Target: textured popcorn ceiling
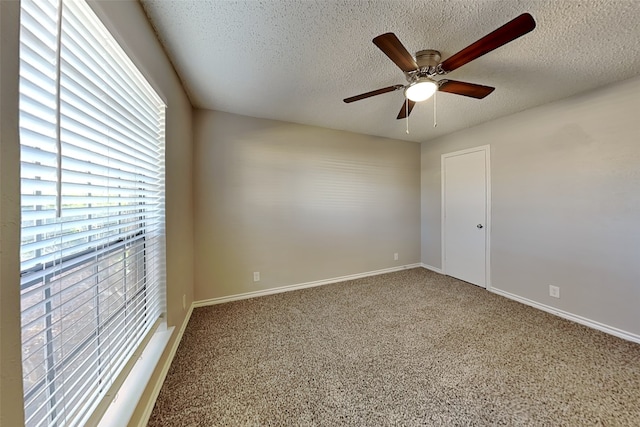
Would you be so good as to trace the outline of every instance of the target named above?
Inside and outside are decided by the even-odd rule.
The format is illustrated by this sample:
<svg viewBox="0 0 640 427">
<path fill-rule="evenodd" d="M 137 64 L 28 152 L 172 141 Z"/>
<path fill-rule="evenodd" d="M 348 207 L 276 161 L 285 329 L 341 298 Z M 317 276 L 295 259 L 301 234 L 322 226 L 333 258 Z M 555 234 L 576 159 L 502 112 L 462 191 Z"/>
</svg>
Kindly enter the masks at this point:
<svg viewBox="0 0 640 427">
<path fill-rule="evenodd" d="M 503 0 L 499 1 L 443 0 L 387 0 L 373 1 L 351 0 L 265 0 L 259 1 L 143 0 L 142 4 L 175 66 L 195 107 L 422 142 L 447 133 L 640 74 L 640 0 Z M 410 135 L 405 134 L 406 122 L 395 118 L 403 103 L 401 90 L 349 104 L 342 103 L 343 98 L 395 84 L 405 84 L 404 75 L 371 41 L 376 35 L 393 31 L 411 53 L 424 49 L 438 49 L 445 59 L 524 12 L 532 13 L 538 27 L 528 34 L 450 73 L 448 78 L 497 87 L 484 101 L 440 92 L 437 98 L 438 127 L 433 129 L 433 100 L 416 105 L 410 118 Z"/>
</svg>

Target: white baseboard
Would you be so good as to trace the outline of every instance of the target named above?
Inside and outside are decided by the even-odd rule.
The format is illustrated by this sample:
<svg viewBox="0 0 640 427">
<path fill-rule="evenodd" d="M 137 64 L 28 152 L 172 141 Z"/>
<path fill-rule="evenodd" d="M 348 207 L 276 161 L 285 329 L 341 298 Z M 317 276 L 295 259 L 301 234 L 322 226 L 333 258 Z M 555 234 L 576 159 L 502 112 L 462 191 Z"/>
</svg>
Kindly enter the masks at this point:
<svg viewBox="0 0 640 427">
<path fill-rule="evenodd" d="M 234 301 L 275 294 L 313 287 L 373 276 L 383 274 L 414 268 L 423 266 L 419 263 L 416 263 L 397 267 L 394 267 L 373 271 L 337 277 L 321 280 L 296 284 L 261 290 L 208 299 L 195 301 L 193 307 L 200 307 L 214 305 Z"/>
<path fill-rule="evenodd" d="M 192 303 L 178 332 L 167 359 L 162 367 L 158 380 L 154 386 L 149 400 L 146 405 L 137 427 L 144 427 L 147 425 L 156 401 L 176 353 L 187 325 L 194 309 L 194 305 Z"/>
<path fill-rule="evenodd" d="M 640 344 L 640 335 L 629 332 L 577 315 L 541 303 L 498 289 L 491 287 L 489 291 L 524 304 L 572 321 L 617 337 Z"/>
<path fill-rule="evenodd" d="M 439 274 L 444 274 L 444 272 L 439 268 L 434 267 L 430 265 L 423 263 L 421 263 L 421 266 L 426 269 L 430 270 Z"/>
</svg>

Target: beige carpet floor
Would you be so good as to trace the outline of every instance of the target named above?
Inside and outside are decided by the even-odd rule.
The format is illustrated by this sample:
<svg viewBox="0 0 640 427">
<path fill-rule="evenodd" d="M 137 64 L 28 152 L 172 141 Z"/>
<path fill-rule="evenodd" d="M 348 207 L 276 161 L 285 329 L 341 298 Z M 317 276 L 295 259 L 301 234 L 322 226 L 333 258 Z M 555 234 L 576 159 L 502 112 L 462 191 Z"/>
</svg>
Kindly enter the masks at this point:
<svg viewBox="0 0 640 427">
<path fill-rule="evenodd" d="M 421 426 L 425 425 L 614 426 L 640 426 L 640 346 L 588 328 L 504 298 L 457 280 L 420 268 L 297 291 L 195 309 L 153 411 L 149 426 Z"/>
</svg>

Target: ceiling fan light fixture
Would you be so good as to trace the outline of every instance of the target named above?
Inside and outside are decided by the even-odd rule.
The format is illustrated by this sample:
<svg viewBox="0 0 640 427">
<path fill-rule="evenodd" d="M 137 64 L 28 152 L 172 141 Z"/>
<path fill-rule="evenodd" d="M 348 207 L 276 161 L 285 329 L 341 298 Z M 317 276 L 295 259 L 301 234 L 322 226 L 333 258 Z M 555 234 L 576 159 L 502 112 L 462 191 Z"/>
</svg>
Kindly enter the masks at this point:
<svg viewBox="0 0 640 427">
<path fill-rule="evenodd" d="M 412 83 L 404 90 L 405 97 L 412 101 L 417 102 L 425 101 L 431 97 L 435 93 L 438 88 L 437 83 L 429 78 L 423 77 Z"/>
</svg>

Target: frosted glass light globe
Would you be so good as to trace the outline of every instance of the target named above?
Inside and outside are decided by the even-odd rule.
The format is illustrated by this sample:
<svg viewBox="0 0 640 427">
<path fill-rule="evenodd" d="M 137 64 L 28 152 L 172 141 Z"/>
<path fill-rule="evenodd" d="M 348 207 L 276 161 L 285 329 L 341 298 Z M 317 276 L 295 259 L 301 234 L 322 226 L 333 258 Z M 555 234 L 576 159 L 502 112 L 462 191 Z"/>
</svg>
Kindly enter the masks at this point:
<svg viewBox="0 0 640 427">
<path fill-rule="evenodd" d="M 406 88 L 404 92 L 405 93 L 405 97 L 412 101 L 417 102 L 423 101 L 429 98 L 434 94 L 438 87 L 434 81 L 426 78 L 413 83 Z"/>
</svg>

